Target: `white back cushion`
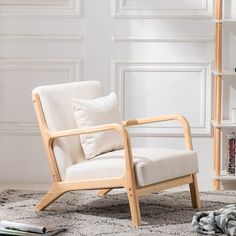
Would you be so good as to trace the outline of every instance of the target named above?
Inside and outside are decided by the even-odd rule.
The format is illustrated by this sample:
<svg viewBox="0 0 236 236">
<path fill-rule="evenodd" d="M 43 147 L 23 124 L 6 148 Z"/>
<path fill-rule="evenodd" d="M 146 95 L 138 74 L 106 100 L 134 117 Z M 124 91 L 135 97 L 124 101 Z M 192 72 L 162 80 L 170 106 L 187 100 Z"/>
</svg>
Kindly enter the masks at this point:
<svg viewBox="0 0 236 236">
<path fill-rule="evenodd" d="M 54 131 L 73 129 L 77 128 L 77 126 L 74 117 L 72 106 L 71 97 L 79 99 L 93 99 L 102 96 L 103 94 L 100 82 L 96 81 L 85 81 L 81 82 L 77 82 L 61 84 L 54 85 L 42 86 L 38 87 L 33 90 L 33 94 L 37 94 L 39 95 L 46 122 L 48 126 L 49 130 Z M 57 139 L 54 143 L 54 151 L 60 175 L 63 181 L 65 176 L 65 172 L 68 167 L 83 160 L 84 160 L 84 154 L 80 142 L 79 136 L 74 136 L 70 137 Z"/>
<path fill-rule="evenodd" d="M 114 123 L 121 123 L 121 121 L 118 109 L 117 99 L 115 93 L 110 93 L 108 96 L 100 97 L 93 99 L 78 99 L 74 98 L 72 99 L 75 119 L 77 124 L 77 128 L 84 128 L 98 125 Z M 86 159 L 92 158 L 102 153 L 103 153 L 120 149 L 123 147 L 121 139 L 119 134 L 117 131 L 111 130 L 113 131 L 99 132 L 81 135 L 80 139 L 81 143 Z"/>
</svg>

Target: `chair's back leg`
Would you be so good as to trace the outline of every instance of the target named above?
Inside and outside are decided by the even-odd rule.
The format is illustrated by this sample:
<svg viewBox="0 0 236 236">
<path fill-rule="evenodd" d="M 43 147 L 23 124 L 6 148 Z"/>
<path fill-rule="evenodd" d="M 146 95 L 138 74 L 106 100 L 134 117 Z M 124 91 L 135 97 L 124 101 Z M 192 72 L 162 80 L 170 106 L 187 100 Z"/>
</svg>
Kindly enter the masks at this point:
<svg viewBox="0 0 236 236">
<path fill-rule="evenodd" d="M 109 193 L 112 189 L 112 188 L 108 189 L 102 189 L 97 192 L 97 196 L 104 196 Z"/>
<path fill-rule="evenodd" d="M 190 190 L 191 195 L 192 205 L 194 208 L 200 208 L 201 206 L 199 195 L 198 187 L 197 178 L 196 174 L 194 174 L 192 175 L 193 181 L 193 182 L 189 184 Z"/>
</svg>

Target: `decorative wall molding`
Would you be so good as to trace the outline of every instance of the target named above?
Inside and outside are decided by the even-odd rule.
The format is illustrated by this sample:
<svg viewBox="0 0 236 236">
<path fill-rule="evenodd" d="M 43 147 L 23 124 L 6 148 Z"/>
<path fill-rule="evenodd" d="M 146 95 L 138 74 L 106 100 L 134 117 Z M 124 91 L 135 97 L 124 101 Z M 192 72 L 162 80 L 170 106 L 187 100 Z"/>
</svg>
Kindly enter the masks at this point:
<svg viewBox="0 0 236 236">
<path fill-rule="evenodd" d="M 37 34 L 39 35 L 33 34 L 0 34 L 0 40 L 47 40 L 52 40 L 69 41 L 76 41 L 80 42 L 84 40 L 84 37 L 81 35 L 64 35 L 46 34 Z"/>
<path fill-rule="evenodd" d="M 19 71 L 17 70 L 24 71 L 40 71 L 38 70 L 47 71 L 59 71 L 68 73 L 68 79 L 64 82 L 72 82 L 79 81 L 83 80 L 83 65 L 82 60 L 77 61 L 75 60 L 62 60 L 40 59 L 11 59 L 7 60 L 3 59 L 0 59 L 0 71 Z M 38 124 L 33 122 L 9 122 L 0 122 L 0 135 L 39 135 L 39 131 Z"/>
<path fill-rule="evenodd" d="M 36 123 L 24 122 L 26 123 L 20 122 L 1 122 L 0 125 L 0 135 L 9 135 L 13 136 L 20 135 L 24 136 L 26 135 L 33 136 L 37 135 L 37 137 L 40 133 L 38 125 Z"/>
<path fill-rule="evenodd" d="M 151 62 L 143 61 L 145 62 L 133 61 L 112 61 L 112 69 L 111 84 L 112 90 L 116 92 L 118 97 L 119 107 L 124 120 L 124 101 L 125 93 L 124 87 L 127 73 L 146 72 L 176 72 L 187 73 L 192 72 L 201 73 L 200 82 L 201 86 L 201 90 L 200 94 L 201 98 L 201 105 L 200 103 L 201 111 L 201 117 L 198 123 L 194 124 L 191 124 L 191 128 L 193 136 L 209 136 L 211 133 L 211 65 L 212 63 L 208 61 L 193 61 L 191 62 L 186 60 L 181 62 L 159 61 Z M 150 127 L 144 126 L 139 126 L 130 129 L 130 133 L 134 136 L 166 136 L 164 135 L 173 136 L 177 136 L 182 134 L 182 129 L 178 126 L 171 126 L 155 124 Z"/>
<path fill-rule="evenodd" d="M 226 1 L 223 1 L 223 14 L 224 12 L 223 17 L 225 19 L 231 19 L 236 17 L 236 5 L 234 0 L 230 0 Z"/>
<path fill-rule="evenodd" d="M 198 1 L 192 0 L 193 4 L 199 3 L 199 6 L 194 7 L 190 8 L 183 8 L 179 7 L 175 9 L 172 2 L 176 0 L 169 0 L 168 8 L 160 8 L 157 4 L 161 1 L 155 0 L 155 4 L 148 3 L 145 7 L 139 5 L 139 4 L 135 5 L 129 4 L 129 0 L 112 0 L 112 14 L 114 18 L 213 18 L 213 0 L 204 0 Z M 183 4 L 184 6 L 184 1 Z"/>
<path fill-rule="evenodd" d="M 82 17 L 82 0 L 0 0 L 0 16 L 8 16 L 6 15 L 15 16 L 46 16 L 71 16 Z"/>
<path fill-rule="evenodd" d="M 160 37 L 136 36 L 112 36 L 112 41 L 115 42 L 165 42 L 190 43 L 201 43 L 214 42 L 214 37 Z"/>
</svg>

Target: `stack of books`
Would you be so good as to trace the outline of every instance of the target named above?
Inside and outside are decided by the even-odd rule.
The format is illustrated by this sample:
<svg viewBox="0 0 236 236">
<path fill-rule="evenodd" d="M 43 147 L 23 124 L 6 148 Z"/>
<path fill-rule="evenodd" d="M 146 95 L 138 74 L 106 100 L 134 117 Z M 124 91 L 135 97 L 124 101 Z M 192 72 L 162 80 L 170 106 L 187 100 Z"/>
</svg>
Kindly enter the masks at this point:
<svg viewBox="0 0 236 236">
<path fill-rule="evenodd" d="M 226 138 L 225 147 L 225 165 L 226 175 L 233 176 L 235 176 L 236 172 L 235 164 L 235 160 L 236 154 L 235 156 L 236 148 L 236 134 L 233 132 L 229 133 L 227 133 L 225 134 Z"/>
<path fill-rule="evenodd" d="M 55 235 L 66 230 L 65 228 L 54 228 L 36 225 L 21 223 L 20 223 L 9 221 L 2 220 L 1 222 L 0 220 L 0 235 L 14 235 L 18 236 L 20 235 L 29 236 L 27 235 L 36 236 L 42 236 L 40 235 L 50 236 Z"/>
</svg>

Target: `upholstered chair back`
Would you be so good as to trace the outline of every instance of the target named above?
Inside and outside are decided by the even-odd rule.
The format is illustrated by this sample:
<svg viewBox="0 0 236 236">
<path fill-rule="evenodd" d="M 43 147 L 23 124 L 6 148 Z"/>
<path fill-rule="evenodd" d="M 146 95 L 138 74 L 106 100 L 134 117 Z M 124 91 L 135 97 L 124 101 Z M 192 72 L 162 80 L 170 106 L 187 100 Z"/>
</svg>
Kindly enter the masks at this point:
<svg viewBox="0 0 236 236">
<path fill-rule="evenodd" d="M 37 87 L 33 90 L 33 94 L 38 94 L 40 98 L 41 103 L 47 126 L 50 131 L 59 131 L 77 128 L 74 118 L 71 98 L 86 99 L 91 99 L 99 97 L 103 95 L 101 84 L 97 81 L 84 81 L 80 82 L 77 82 Z M 61 179 L 63 180 L 65 176 L 65 172 L 68 167 L 81 161 L 84 160 L 84 156 L 82 148 L 80 142 L 79 136 L 74 136 L 70 137 L 62 138 L 56 140 L 53 147 L 56 160 Z"/>
</svg>

